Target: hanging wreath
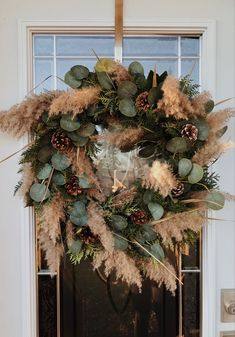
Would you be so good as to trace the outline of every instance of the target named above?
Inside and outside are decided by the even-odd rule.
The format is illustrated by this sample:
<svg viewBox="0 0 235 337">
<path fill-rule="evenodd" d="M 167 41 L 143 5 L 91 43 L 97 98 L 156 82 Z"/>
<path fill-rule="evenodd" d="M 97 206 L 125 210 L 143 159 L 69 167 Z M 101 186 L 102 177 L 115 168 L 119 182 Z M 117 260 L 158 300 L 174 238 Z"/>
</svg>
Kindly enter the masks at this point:
<svg viewBox="0 0 235 337">
<path fill-rule="evenodd" d="M 188 76 L 178 80 L 165 72 L 159 76 L 154 70 L 145 78 L 142 64 L 133 61 L 127 70 L 121 65 L 109 59 L 98 59 L 93 73 L 81 65 L 74 66 L 65 76 L 65 82 L 73 89 L 66 91 L 52 91 L 28 97 L 23 102 L 0 114 L 0 129 L 19 137 L 31 133 L 35 136 L 22 154 L 20 164 L 23 178 L 16 188 L 24 197 L 26 206 L 34 206 L 40 244 L 45 253 L 48 265 L 52 272 L 56 271 L 63 253 L 68 253 L 72 263 L 79 263 L 82 259 L 91 258 L 95 269 L 103 265 L 107 277 L 113 269 L 118 279 L 122 279 L 129 285 L 134 284 L 141 288 L 142 278 L 147 277 L 160 284 L 164 283 L 170 291 L 175 292 L 177 278 L 175 268 L 170 257 L 175 245 L 191 244 L 196 239 L 202 227 L 207 221 L 206 212 L 208 208 L 218 210 L 222 208 L 227 194 L 218 191 L 218 175 L 212 172 L 210 166 L 225 150 L 231 147 L 231 143 L 223 143 L 220 139 L 227 129 L 226 122 L 234 114 L 230 108 L 213 113 L 214 103 L 207 92 L 200 93 Z"/>
</svg>

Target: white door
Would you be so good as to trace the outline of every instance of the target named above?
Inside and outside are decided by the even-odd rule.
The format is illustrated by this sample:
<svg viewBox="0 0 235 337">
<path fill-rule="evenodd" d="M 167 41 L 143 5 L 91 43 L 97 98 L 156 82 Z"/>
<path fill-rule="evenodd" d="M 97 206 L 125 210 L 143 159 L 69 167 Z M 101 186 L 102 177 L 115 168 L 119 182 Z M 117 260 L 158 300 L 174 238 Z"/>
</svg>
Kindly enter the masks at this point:
<svg viewBox="0 0 235 337">
<path fill-rule="evenodd" d="M 126 26 L 141 26 L 146 27 L 150 30 L 160 27 L 159 33 L 169 31 L 176 34 L 184 32 L 192 33 L 199 32 L 204 40 L 202 54 L 202 83 L 204 87 L 212 90 L 216 100 L 234 96 L 234 1 L 199 1 L 192 3 L 180 0 L 176 2 L 167 0 L 163 3 L 149 0 L 145 2 L 137 1 L 126 0 L 125 5 Z M 18 179 L 16 174 L 18 157 L 16 156 L 0 165 L 1 175 L 1 222 L 0 229 L 1 265 L 0 302 L 1 322 L 1 332 L 4 337 L 20 337 L 35 336 L 35 307 L 33 298 L 35 287 L 32 269 L 34 257 L 33 245 L 24 245 L 33 238 L 30 216 L 22 210 L 22 203 L 18 197 L 13 198 L 13 187 Z M 27 43 L 27 26 L 44 26 L 47 32 L 54 27 L 62 26 L 61 31 L 72 29 L 77 25 L 84 26 L 112 26 L 114 21 L 109 18 L 114 16 L 114 3 L 103 0 L 96 4 L 92 1 L 81 1 L 70 5 L 51 1 L 47 3 L 41 2 L 31 6 L 25 1 L 19 5 L 15 0 L 1 5 L 0 19 L 1 25 L 0 40 L 2 48 L 1 59 L 1 109 L 7 108 L 22 98 L 27 91 L 28 77 L 30 73 L 29 64 L 32 51 Z M 202 317 L 203 337 L 219 336 L 219 331 L 228 330 L 235 330 L 235 324 L 220 323 L 220 290 L 224 288 L 235 288 L 235 237 L 234 222 L 228 221 L 214 223 L 214 231 L 210 226 L 204 244 L 205 253 L 204 262 L 209 270 L 205 270 L 204 290 L 203 294 L 204 310 Z M 235 187 L 233 174 L 234 168 L 234 155 L 229 153 L 216 165 L 221 173 L 221 187 L 226 191 L 234 193 Z M 23 141 L 16 141 L 5 135 L 1 135 L 0 147 L 1 159 L 22 147 Z M 226 209 L 216 216 L 231 220 L 235 218 L 232 206 L 228 205 Z M 35 20 L 49 20 L 46 22 L 32 22 Z M 30 23 L 25 23 L 21 20 L 26 18 Z M 233 131 L 231 126 L 230 133 L 232 137 Z"/>
</svg>

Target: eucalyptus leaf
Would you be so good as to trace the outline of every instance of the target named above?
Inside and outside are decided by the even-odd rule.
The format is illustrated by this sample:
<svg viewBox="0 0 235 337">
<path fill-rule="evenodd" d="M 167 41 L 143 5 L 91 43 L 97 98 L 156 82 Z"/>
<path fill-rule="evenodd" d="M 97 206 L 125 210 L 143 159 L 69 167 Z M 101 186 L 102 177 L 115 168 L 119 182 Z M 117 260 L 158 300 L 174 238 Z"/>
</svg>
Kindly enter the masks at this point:
<svg viewBox="0 0 235 337">
<path fill-rule="evenodd" d="M 59 153 L 57 153 L 53 155 L 51 159 L 52 166 L 57 170 L 59 171 L 63 171 L 64 170 L 70 166 L 70 161 L 68 157 L 63 154 Z"/>
<path fill-rule="evenodd" d="M 144 75 L 140 74 L 136 74 L 134 77 L 134 81 L 137 87 L 140 91 L 144 91 L 147 90 L 147 81 Z"/>
<path fill-rule="evenodd" d="M 40 170 L 37 175 L 37 178 L 41 180 L 46 179 L 49 177 L 52 170 L 52 166 L 50 164 L 46 163 Z"/>
<path fill-rule="evenodd" d="M 54 173 L 52 177 L 52 182 L 56 185 L 61 186 L 65 184 L 66 183 L 64 175 L 61 173 Z"/>
<path fill-rule="evenodd" d="M 79 185 L 80 187 L 85 189 L 90 188 L 91 188 L 91 186 L 89 182 L 86 178 L 82 177 L 80 177 L 79 180 Z"/>
<path fill-rule="evenodd" d="M 180 177 L 184 177 L 188 175 L 190 172 L 193 166 L 192 162 L 190 162 L 192 161 L 186 158 L 183 158 L 179 161 L 178 166 L 178 172 L 180 176 Z"/>
<path fill-rule="evenodd" d="M 71 71 L 72 70 L 68 71 L 65 75 L 64 80 L 67 85 L 74 89 L 81 87 L 82 83 L 82 81 L 76 79 Z"/>
<path fill-rule="evenodd" d="M 164 213 L 164 208 L 159 204 L 155 202 L 149 202 L 148 204 L 148 208 L 152 216 L 153 216 L 154 220 L 158 220 L 161 219 Z"/>
<path fill-rule="evenodd" d="M 34 183 L 31 187 L 29 193 L 31 199 L 37 202 L 41 202 L 49 198 L 50 196 L 50 192 L 44 184 Z"/>
<path fill-rule="evenodd" d="M 70 115 L 63 115 L 60 121 L 60 125 L 62 129 L 67 131 L 70 132 L 74 131 L 80 128 L 80 122 L 76 119 L 78 118 L 74 118 Z"/>
<path fill-rule="evenodd" d="M 204 172 L 202 166 L 201 166 L 197 164 L 193 163 L 193 166 L 188 176 L 188 179 L 189 183 L 193 184 L 197 183 L 203 178 Z"/>
<path fill-rule="evenodd" d="M 204 105 L 206 113 L 209 113 L 213 111 L 211 110 L 213 110 L 215 105 L 213 100 L 209 100 L 205 103 L 205 107 Z"/>
<path fill-rule="evenodd" d="M 107 74 L 106 72 L 97 72 L 97 78 L 99 83 L 103 89 L 110 90 L 113 88 L 113 84 L 111 79 L 110 78 Z"/>
<path fill-rule="evenodd" d="M 77 226 L 81 227 L 86 226 L 88 221 L 88 217 L 86 213 L 85 215 L 77 217 L 77 216 L 70 215 L 70 217 L 69 217 L 71 222 Z"/>
<path fill-rule="evenodd" d="M 147 204 L 152 201 L 152 200 L 154 196 L 154 191 L 150 190 L 146 190 L 143 195 L 143 201 L 146 205 Z"/>
<path fill-rule="evenodd" d="M 156 239 L 157 235 L 157 234 L 153 229 L 153 227 L 149 224 L 146 224 L 142 225 L 142 235 L 146 242 L 147 241 L 152 241 Z"/>
<path fill-rule="evenodd" d="M 207 139 L 209 134 L 209 128 L 208 124 L 205 120 L 201 119 L 198 119 L 193 121 L 193 124 L 197 127 L 198 131 L 197 139 L 203 141 Z"/>
<path fill-rule="evenodd" d="M 94 133 L 95 129 L 95 125 L 92 123 L 85 123 L 87 124 L 82 124 L 80 128 L 77 133 L 79 134 L 77 135 L 84 137 L 88 137 L 92 135 Z"/>
<path fill-rule="evenodd" d="M 69 214 L 76 217 L 83 216 L 87 214 L 86 205 L 85 206 L 84 202 L 80 201 L 77 201 L 73 203 L 71 208 L 68 211 Z"/>
<path fill-rule="evenodd" d="M 130 64 L 128 68 L 128 70 L 131 75 L 140 74 L 144 75 L 144 69 L 143 67 L 139 62 L 135 61 L 131 63 Z"/>
<path fill-rule="evenodd" d="M 54 152 L 54 150 L 51 146 L 47 145 L 46 145 L 40 149 L 37 155 L 38 160 L 42 163 L 47 163 L 51 158 Z"/>
<path fill-rule="evenodd" d="M 115 230 L 120 231 L 124 230 L 128 225 L 128 223 L 125 217 L 118 215 L 112 215 L 110 219 L 112 225 Z"/>
<path fill-rule="evenodd" d="M 224 206 L 225 202 L 225 198 L 223 194 L 217 191 L 213 191 L 207 194 L 206 201 L 209 208 L 215 210 L 221 210 Z"/>
<path fill-rule="evenodd" d="M 72 67 L 71 70 L 72 75 L 74 76 L 76 80 L 81 80 L 87 78 L 89 74 L 89 69 L 86 67 L 82 65 L 76 65 Z"/>
<path fill-rule="evenodd" d="M 150 246 L 150 251 L 158 260 L 162 261 L 164 259 L 165 255 L 164 251 L 161 245 L 157 242 L 154 243 L 154 244 Z"/>
<path fill-rule="evenodd" d="M 175 153 L 183 153 L 189 151 L 191 147 L 190 141 L 186 138 L 178 137 L 174 137 L 168 141 L 166 145 L 166 149 L 170 152 Z"/>
<path fill-rule="evenodd" d="M 128 98 L 124 98 L 120 100 L 119 105 L 119 109 L 122 114 L 128 117 L 134 117 L 136 114 L 137 113 L 134 102 L 132 99 Z"/>
<path fill-rule="evenodd" d="M 81 251 L 82 247 L 82 241 L 78 240 L 76 240 L 71 243 L 73 244 L 68 245 L 69 251 L 73 254 L 77 254 Z"/>
<path fill-rule="evenodd" d="M 48 112 L 44 112 L 42 115 L 42 120 L 46 125 L 50 127 L 54 127 L 58 126 L 59 122 L 58 119 L 55 119 L 49 118 Z"/>
<path fill-rule="evenodd" d="M 115 249 L 123 251 L 127 249 L 128 247 L 128 242 L 122 238 L 115 236 L 114 237 L 114 247 Z"/>
<path fill-rule="evenodd" d="M 162 98 L 163 94 L 163 91 L 161 89 L 162 85 L 161 84 L 156 87 L 151 88 L 149 92 L 148 98 L 148 102 L 150 105 L 151 106 L 156 106 L 158 100 Z"/>
<path fill-rule="evenodd" d="M 134 96 L 137 92 L 138 89 L 137 88 L 136 84 L 130 81 L 123 81 L 119 84 L 117 92 L 119 97 L 122 98 L 128 98 Z"/>
<path fill-rule="evenodd" d="M 76 132 L 68 132 L 67 134 L 69 138 L 73 141 L 76 146 L 82 146 L 86 145 L 87 141 L 88 143 L 89 138 L 87 137 L 83 137 L 79 135 L 78 131 L 74 131 Z"/>
</svg>

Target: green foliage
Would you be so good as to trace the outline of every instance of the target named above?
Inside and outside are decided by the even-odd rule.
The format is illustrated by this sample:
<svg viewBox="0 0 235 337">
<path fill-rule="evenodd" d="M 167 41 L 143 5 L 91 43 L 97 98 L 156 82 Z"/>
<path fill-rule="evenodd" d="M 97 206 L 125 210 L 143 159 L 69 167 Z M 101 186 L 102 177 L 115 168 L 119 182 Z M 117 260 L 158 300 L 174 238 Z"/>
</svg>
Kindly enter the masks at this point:
<svg viewBox="0 0 235 337">
<path fill-rule="evenodd" d="M 182 92 L 191 98 L 199 94 L 199 91 L 200 85 L 196 84 L 194 84 L 192 78 L 191 80 L 190 75 L 187 75 L 182 78 L 181 77 L 180 84 L 180 88 Z"/>
</svg>

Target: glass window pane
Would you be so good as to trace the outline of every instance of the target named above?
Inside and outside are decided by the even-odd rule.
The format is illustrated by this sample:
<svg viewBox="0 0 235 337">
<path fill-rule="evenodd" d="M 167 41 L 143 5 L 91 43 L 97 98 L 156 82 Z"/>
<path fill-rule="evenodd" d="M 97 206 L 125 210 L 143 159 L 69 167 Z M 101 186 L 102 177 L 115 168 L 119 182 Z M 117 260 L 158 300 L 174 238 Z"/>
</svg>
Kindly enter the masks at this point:
<svg viewBox="0 0 235 337">
<path fill-rule="evenodd" d="M 48 77 L 52 75 L 53 75 L 53 59 L 41 59 L 37 58 L 36 60 L 35 58 L 35 75 L 34 73 L 35 79 L 35 87 L 39 85 L 42 82 Z M 52 76 L 39 86 L 35 91 L 37 93 L 39 93 L 43 91 L 43 89 L 52 90 L 53 90 L 53 76 Z"/>
<path fill-rule="evenodd" d="M 181 73 L 182 77 L 186 75 L 191 74 L 191 77 L 193 81 L 193 83 L 199 83 L 199 60 L 197 59 L 182 59 L 181 62 Z M 192 71 L 192 75 L 191 73 Z"/>
<path fill-rule="evenodd" d="M 53 40 L 54 40 L 53 36 L 47 36 L 49 35 L 43 36 L 39 36 L 35 35 L 34 38 L 34 55 L 37 56 L 53 56 L 54 48 L 54 44 Z"/>
<path fill-rule="evenodd" d="M 98 56 L 102 56 L 113 57 L 114 53 L 114 38 L 109 36 L 96 36 L 92 37 L 88 36 L 56 36 L 56 52 L 57 56 L 94 56 L 92 49 L 94 49 Z"/>
<path fill-rule="evenodd" d="M 181 55 L 184 56 L 199 56 L 199 41 L 200 41 L 198 37 L 182 37 L 181 40 Z"/>
<path fill-rule="evenodd" d="M 192 269 L 199 269 L 200 267 L 200 240 L 199 240 L 193 244 L 193 245 L 189 247 L 189 255 L 186 255 L 182 254 L 182 269 L 187 269 L 185 270 Z"/>
<path fill-rule="evenodd" d="M 144 59 L 138 59 L 138 61 L 143 65 L 145 72 L 146 77 L 149 71 L 154 69 L 154 64 L 156 64 L 157 70 L 157 74 L 158 72 L 160 74 L 166 70 L 170 74 L 177 76 L 178 67 L 177 60 L 167 59 L 150 59 L 152 60 Z M 135 59 L 124 59 L 123 62 L 124 66 L 128 66 L 131 62 L 136 61 Z"/>
<path fill-rule="evenodd" d="M 135 56 L 133 57 L 142 56 L 149 56 L 147 57 L 154 56 L 152 57 L 159 56 L 176 56 L 177 58 L 178 52 L 178 37 L 125 37 L 123 44 L 123 53 L 124 57 L 127 56 Z"/>
</svg>

